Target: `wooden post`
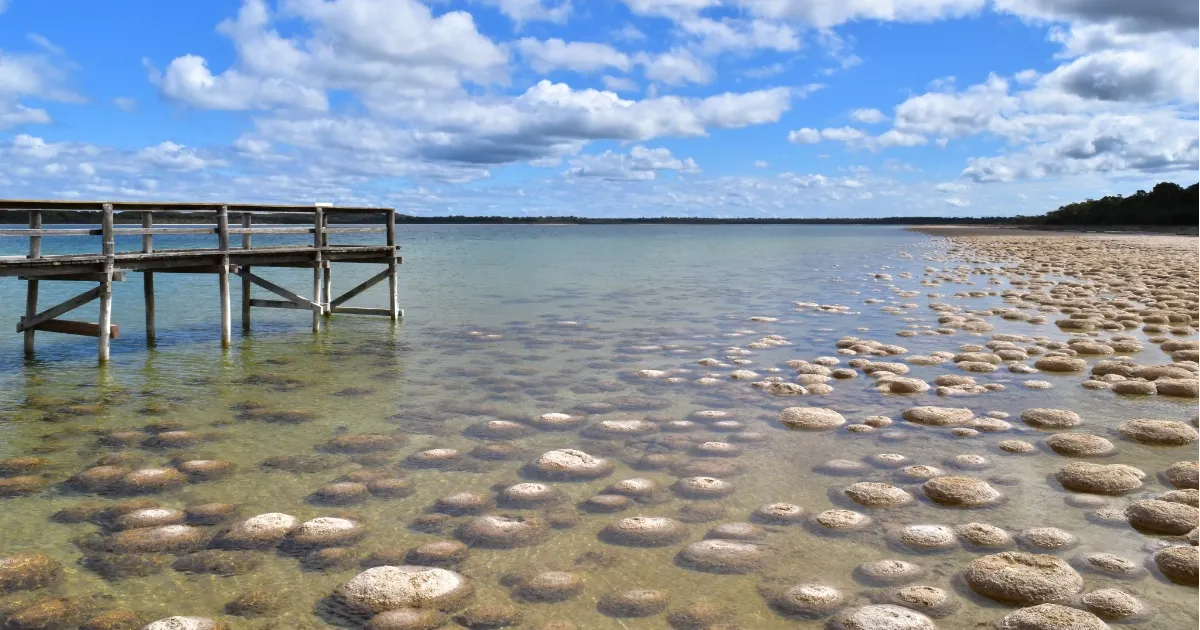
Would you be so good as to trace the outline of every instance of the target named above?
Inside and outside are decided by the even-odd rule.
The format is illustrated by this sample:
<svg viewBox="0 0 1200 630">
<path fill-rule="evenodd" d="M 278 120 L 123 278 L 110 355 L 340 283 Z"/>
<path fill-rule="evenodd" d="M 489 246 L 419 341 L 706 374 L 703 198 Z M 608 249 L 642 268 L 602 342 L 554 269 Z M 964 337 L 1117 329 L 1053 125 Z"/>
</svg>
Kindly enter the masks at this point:
<svg viewBox="0 0 1200 630">
<path fill-rule="evenodd" d="M 229 283 L 229 258 L 227 253 L 229 248 L 228 215 L 228 207 L 223 204 L 217 211 L 219 248 L 224 254 L 219 272 L 221 322 L 221 348 L 229 348 L 231 344 L 231 307 Z"/>
<path fill-rule="evenodd" d="M 332 278 L 331 263 L 328 261 L 323 261 L 323 289 L 322 291 L 324 299 L 323 306 L 323 314 L 327 316 L 331 315 L 330 302 L 332 294 Z M 328 232 L 322 233 L 322 247 L 328 247 Z M 328 228 L 329 218 L 327 215 L 323 217 L 323 230 Z"/>
<path fill-rule="evenodd" d="M 251 330 L 251 318 L 250 314 L 251 306 L 250 302 L 251 298 L 251 282 L 248 278 L 243 276 L 241 279 L 242 311 L 242 328 L 245 333 Z M 252 215 L 248 212 L 243 212 L 242 217 L 242 227 L 248 231 L 252 225 Z M 242 234 L 242 247 L 245 251 L 251 249 L 251 234 L 247 232 Z M 249 273 L 250 267 L 245 265 L 244 269 Z"/>
<path fill-rule="evenodd" d="M 148 345 L 152 346 L 156 344 L 155 311 L 154 280 L 154 272 L 148 270 L 143 272 L 146 338 Z M 143 234 L 142 239 L 142 253 L 153 253 L 153 234 Z M 147 230 L 153 228 L 153 218 L 151 212 L 144 212 L 142 218 L 142 227 Z"/>
<path fill-rule="evenodd" d="M 26 321 L 30 321 L 37 312 L 39 281 L 31 276 L 27 281 Z M 31 328 L 24 331 L 24 353 L 28 356 L 33 355 L 35 350 L 35 331 Z M 30 235 L 28 258 L 40 258 L 41 237 Z M 28 224 L 30 229 L 42 229 L 42 213 L 38 210 L 30 210 Z"/>
<path fill-rule="evenodd" d="M 389 275 L 389 307 L 390 317 L 393 321 L 399 318 L 398 300 L 397 291 L 397 266 L 395 263 L 396 241 L 395 211 L 389 208 L 386 213 L 386 244 L 390 248 L 388 269 Z"/>
<path fill-rule="evenodd" d="M 324 220 L 324 214 L 322 208 L 318 206 L 315 210 L 314 225 L 314 246 L 315 254 L 314 258 L 313 289 L 313 304 L 312 329 L 314 333 L 319 332 L 320 317 L 323 312 L 321 295 L 322 287 L 322 249 L 325 243 Z"/>
<path fill-rule="evenodd" d="M 113 226 L 113 207 L 111 203 L 103 203 L 102 208 L 102 254 L 105 258 L 104 269 L 104 277 L 100 282 L 100 305 L 98 339 L 98 356 L 100 363 L 105 363 L 109 360 L 110 352 L 110 333 L 113 267 L 115 260 L 115 244 Z"/>
</svg>

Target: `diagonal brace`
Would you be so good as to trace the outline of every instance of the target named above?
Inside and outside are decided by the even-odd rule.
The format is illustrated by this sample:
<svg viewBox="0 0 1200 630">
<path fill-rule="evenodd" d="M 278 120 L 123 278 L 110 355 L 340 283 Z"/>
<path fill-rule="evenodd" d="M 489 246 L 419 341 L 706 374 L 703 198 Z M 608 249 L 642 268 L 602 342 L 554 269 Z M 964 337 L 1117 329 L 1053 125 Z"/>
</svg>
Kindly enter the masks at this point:
<svg viewBox="0 0 1200 630">
<path fill-rule="evenodd" d="M 100 297 L 103 288 L 98 286 L 37 314 L 27 320 L 23 316 L 17 324 L 17 332 L 22 332 L 26 330 L 35 328 L 40 324 L 53 319 Z"/>
<path fill-rule="evenodd" d="M 241 277 L 247 279 L 251 282 L 296 304 L 305 308 L 320 312 L 322 309 L 321 305 L 305 298 L 243 269 L 239 269 L 235 274 Z"/>
<path fill-rule="evenodd" d="M 378 283 L 388 278 L 391 270 L 386 269 L 356 286 L 337 298 L 330 301 L 329 306 L 331 309 L 340 305 L 359 295 Z"/>
</svg>

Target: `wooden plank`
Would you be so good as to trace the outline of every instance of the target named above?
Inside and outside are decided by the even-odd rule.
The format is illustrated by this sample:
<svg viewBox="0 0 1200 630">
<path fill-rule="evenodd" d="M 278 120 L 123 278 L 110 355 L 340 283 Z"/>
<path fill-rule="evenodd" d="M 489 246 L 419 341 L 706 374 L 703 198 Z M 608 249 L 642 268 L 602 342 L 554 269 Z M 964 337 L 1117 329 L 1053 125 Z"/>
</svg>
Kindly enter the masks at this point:
<svg viewBox="0 0 1200 630">
<path fill-rule="evenodd" d="M 332 312 L 338 313 L 392 317 L 392 313 L 390 309 L 380 308 L 352 307 L 346 306 L 332 307 Z"/>
<path fill-rule="evenodd" d="M 266 226 L 262 227 L 252 227 L 230 228 L 228 233 L 233 234 L 307 234 L 312 233 L 313 228 L 309 227 L 271 227 Z"/>
<path fill-rule="evenodd" d="M 374 233 L 385 232 L 387 228 L 384 226 L 378 226 L 374 227 L 329 227 L 325 228 L 325 233 Z"/>
<path fill-rule="evenodd" d="M 0 237 L 20 237 L 75 236 L 98 235 L 102 232 L 95 228 L 75 228 L 53 229 L 42 229 L 0 229 Z"/>
<path fill-rule="evenodd" d="M 100 327 L 99 323 L 84 322 L 69 320 L 60 320 L 56 319 L 43 322 L 37 326 L 37 330 L 94 337 L 99 337 L 100 333 Z M 109 330 L 109 337 L 112 339 L 119 339 L 119 326 L 110 323 Z"/>
<path fill-rule="evenodd" d="M 137 202 L 123 201 L 108 203 L 114 210 L 128 212 L 143 212 L 157 210 L 196 211 L 214 211 L 223 205 L 234 211 L 310 213 L 316 209 L 313 205 L 223 204 L 219 202 Z M 0 210 L 65 210 L 100 211 L 104 203 L 93 200 L 23 200 L 5 199 L 0 201 Z M 323 211 L 338 213 L 382 213 L 392 209 L 383 207 L 323 207 Z"/>
<path fill-rule="evenodd" d="M 361 283 L 337 298 L 330 301 L 328 305 L 332 308 L 341 305 L 359 295 L 389 276 L 390 269 L 386 269 Z"/>
<path fill-rule="evenodd" d="M 22 332 L 26 329 L 36 327 L 39 323 L 53 319 L 100 297 L 103 287 L 98 286 L 66 300 L 46 310 L 29 317 L 22 317 L 17 326 L 17 332 Z"/>
<path fill-rule="evenodd" d="M 37 279 L 51 281 L 75 281 L 98 282 L 104 279 L 105 275 L 99 271 L 94 273 L 66 274 L 47 276 L 41 276 L 34 278 Z M 126 280 L 126 271 L 114 271 L 113 276 L 113 282 Z M 24 280 L 28 280 L 32 277 L 20 276 L 17 279 Z"/>
<path fill-rule="evenodd" d="M 295 302 L 276 300 L 250 299 L 249 302 L 252 307 L 278 308 L 283 309 L 300 310 L 309 311 L 310 307 L 294 303 Z"/>
<path fill-rule="evenodd" d="M 319 310 L 319 304 L 315 303 L 271 282 L 251 273 L 243 268 L 236 272 L 238 276 L 248 279 L 255 284 L 282 297 L 286 298 L 297 305 L 301 305 L 306 309 L 315 309 Z"/>
</svg>

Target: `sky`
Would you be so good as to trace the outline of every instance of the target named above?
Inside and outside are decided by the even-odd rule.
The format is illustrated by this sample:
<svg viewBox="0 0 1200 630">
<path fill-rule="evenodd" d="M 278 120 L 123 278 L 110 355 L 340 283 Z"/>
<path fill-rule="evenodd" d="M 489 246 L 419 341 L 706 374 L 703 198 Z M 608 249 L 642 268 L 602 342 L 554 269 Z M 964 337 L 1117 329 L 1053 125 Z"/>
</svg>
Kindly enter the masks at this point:
<svg viewBox="0 0 1200 630">
<path fill-rule="evenodd" d="M 1198 2 L 1185 0 L 208 0 L 204 2 L 0 0 L 0 196 L 12 198 L 116 200 L 204 200 L 389 206 L 408 214 L 759 217 L 996 216 L 1041 214 L 1067 202 L 1151 188 L 1158 180 L 1195 184 L 1200 167 Z"/>
</svg>

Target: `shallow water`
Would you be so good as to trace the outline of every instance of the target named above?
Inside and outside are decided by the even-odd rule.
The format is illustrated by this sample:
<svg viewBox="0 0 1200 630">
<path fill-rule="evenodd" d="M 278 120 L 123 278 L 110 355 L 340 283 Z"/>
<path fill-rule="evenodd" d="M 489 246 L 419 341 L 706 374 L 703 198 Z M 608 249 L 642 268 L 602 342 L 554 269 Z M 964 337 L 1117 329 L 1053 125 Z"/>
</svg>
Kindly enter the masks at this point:
<svg viewBox="0 0 1200 630">
<path fill-rule="evenodd" d="M 238 576 L 195 575 L 171 570 L 112 582 L 83 567 L 78 539 L 102 530 L 91 522 L 64 524 L 51 518 L 60 510 L 90 501 L 113 503 L 125 497 L 91 495 L 61 488 L 61 483 L 107 453 L 130 452 L 141 466 L 162 466 L 179 459 L 220 459 L 238 466 L 231 476 L 145 496 L 166 508 L 218 502 L 237 503 L 240 516 L 282 511 L 301 518 L 350 514 L 370 530 L 353 548 L 357 557 L 453 537 L 457 517 L 439 533 L 420 533 L 409 526 L 440 497 L 520 480 L 522 464 L 553 448 L 577 448 L 618 461 L 616 473 L 597 481 L 556 483 L 569 507 L 624 477 L 647 477 L 668 486 L 677 478 L 668 470 L 632 470 L 641 455 L 668 449 L 661 439 L 591 439 L 577 431 L 541 432 L 511 441 L 521 454 L 509 462 L 463 458 L 465 470 L 432 470 L 403 467 L 405 456 L 427 448 L 456 448 L 465 453 L 483 442 L 463 431 L 486 419 L 522 419 L 636 395 L 651 402 L 590 416 L 590 422 L 646 417 L 681 419 L 701 409 L 722 409 L 769 439 L 744 445 L 734 494 L 717 500 L 727 511 L 720 521 L 688 524 L 690 543 L 718 523 L 746 521 L 755 507 L 770 502 L 798 503 L 811 515 L 837 506 L 868 512 L 874 524 L 850 536 L 832 536 L 803 525 L 768 527 L 766 565 L 750 575 L 722 575 L 689 570 L 673 561 L 682 544 L 650 549 L 609 545 L 597 539 L 598 530 L 624 516 L 678 516 L 680 497 L 611 514 L 580 513 L 579 523 L 534 546 L 508 550 L 473 549 L 459 570 L 476 582 L 476 602 L 517 606 L 526 628 L 551 619 L 570 619 L 587 628 L 666 628 L 666 616 L 620 620 L 597 613 L 596 600 L 611 590 L 644 586 L 670 592 L 672 609 L 700 599 L 733 608 L 733 622 L 747 628 L 821 627 L 826 620 L 786 617 L 770 609 L 758 590 L 763 584 L 817 582 L 843 588 L 848 605 L 865 604 L 881 590 L 854 581 L 853 569 L 864 561 L 899 557 L 926 567 L 923 583 L 952 591 L 962 604 L 939 627 L 967 628 L 1002 617 L 1010 608 L 971 594 L 958 577 L 978 552 L 965 549 L 919 554 L 892 546 L 890 533 L 905 524 L 991 523 L 1015 533 L 1030 527 L 1055 526 L 1076 534 L 1081 542 L 1059 556 L 1106 550 L 1141 562 L 1149 557 L 1154 537 L 1088 520 L 1092 508 L 1072 507 L 1051 475 L 1068 460 L 1043 449 L 1036 455 L 1008 455 L 995 446 L 1003 439 L 1041 440 L 1017 418 L 1025 408 L 1050 407 L 1076 410 L 1086 421 L 1079 429 L 1110 437 L 1118 449 L 1102 463 L 1128 463 L 1147 471 L 1146 486 L 1111 505 L 1171 489 L 1157 474 L 1173 462 L 1196 457 L 1195 447 L 1148 447 L 1116 437 L 1115 426 L 1130 418 L 1190 419 L 1195 401 L 1102 395 L 1079 388 L 1082 375 L 974 374 L 980 383 L 1004 383 L 1006 391 L 946 399 L 933 394 L 881 395 L 867 376 L 836 382 L 828 396 L 774 397 L 726 375 L 733 367 L 703 367 L 696 362 L 776 333 L 791 344 L 749 351 L 746 369 L 791 378 L 786 361 L 835 355 L 835 341 L 848 334 L 904 346 L 912 355 L 950 349 L 1004 332 L 1066 339 L 1055 327 L 989 318 L 996 331 L 899 338 L 894 333 L 910 326 L 936 327 L 931 300 L 977 310 L 1003 304 L 998 296 L 952 300 L 954 291 L 1004 289 L 975 274 L 971 285 L 920 286 L 924 268 L 946 243 L 896 228 L 780 226 L 416 226 L 402 228 L 401 324 L 370 317 L 335 316 L 314 336 L 306 313 L 256 309 L 253 334 L 241 336 L 235 316 L 234 348 L 222 353 L 218 343 L 216 283 L 212 276 L 158 275 L 158 346 L 145 349 L 138 277 L 116 287 L 113 321 L 122 326 L 109 366 L 96 368 L 92 339 L 39 333 L 37 360 L 22 360 L 19 334 L 0 335 L 0 459 L 33 454 L 49 459 L 46 490 L 0 501 L 0 558 L 21 551 L 45 551 L 68 567 L 62 582 L 37 594 L 96 597 L 99 609 L 128 608 L 147 620 L 178 614 L 216 617 L 236 628 L 315 628 L 353 624 L 330 614 L 326 597 L 362 569 L 306 570 L 294 556 L 262 551 L 257 569 Z M 969 475 L 990 479 L 1006 498 L 996 507 L 959 511 L 924 500 L 918 483 L 901 483 L 890 469 L 874 468 L 846 478 L 814 472 L 814 467 L 831 459 L 859 459 L 888 452 L 953 471 L 947 460 L 967 452 L 987 456 L 992 466 Z M 391 470 L 415 483 L 414 495 L 341 506 L 316 505 L 313 491 L 358 468 L 358 457 L 317 451 L 334 434 L 394 431 L 408 435 L 408 443 L 369 466 Z M 1087 591 L 1114 586 L 1134 594 L 1153 610 L 1141 627 L 1195 628 L 1196 588 L 1170 584 L 1154 571 L 1137 582 L 1085 573 Z M 1010 413 L 1013 429 L 969 438 L 899 422 L 900 410 L 922 403 Z M 579 571 L 586 584 L 582 595 L 559 604 L 522 603 L 501 582 L 509 573 L 548 569 Z M 898 420 L 887 432 L 789 432 L 776 421 L 781 408 L 795 405 L 830 407 L 854 422 L 879 414 Z M 100 436 L 164 421 L 201 434 L 200 444 L 174 449 L 103 446 Z M 921 500 L 893 510 L 855 507 L 840 491 L 858 480 L 901 484 Z M 223 614 L 225 604 L 250 588 L 283 594 L 287 601 L 278 616 L 251 619 Z M 236 408 L 250 401 L 273 411 L 303 410 L 316 417 L 302 425 L 243 420 Z M 298 474 L 259 466 L 264 459 L 287 455 L 323 455 L 332 467 Z M 0 321 L 15 322 L 23 306 L 23 283 L 0 280 Z M 376 271 L 345 264 L 334 269 L 335 290 L 352 286 Z M 311 286 L 308 271 L 266 270 L 264 275 L 292 288 Z M 576 569 L 575 558 L 595 549 L 614 553 L 612 566 Z M 916 378 L 962 373 L 946 364 L 911 367 Z M 679 384 L 634 376 L 639 369 L 662 369 L 687 380 Z M 849 314 L 796 309 L 794 301 L 846 305 Z M 1171 360 L 1149 342 L 1137 361 L 1159 364 Z M 43 289 L 43 306 L 77 287 Z M 372 290 L 356 303 L 382 307 L 383 294 Z M 683 436 L 722 441 L 724 433 L 701 430 Z M 1028 379 L 1050 380 L 1052 390 L 1025 389 Z M 722 375 L 717 386 L 693 382 L 710 371 Z M 898 316 L 879 309 L 915 303 Z M 9 241 L 0 254 L 20 253 Z"/>
</svg>

